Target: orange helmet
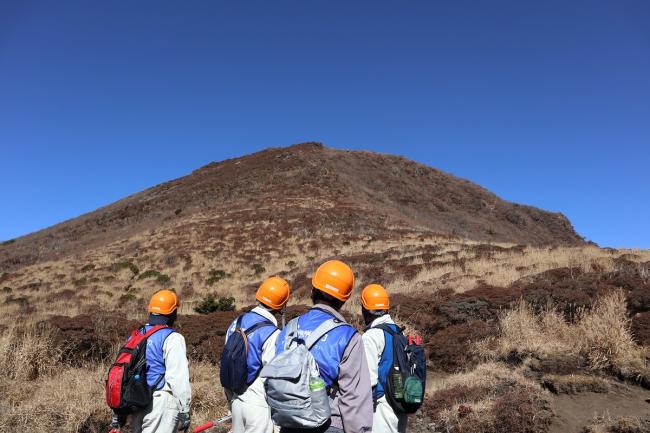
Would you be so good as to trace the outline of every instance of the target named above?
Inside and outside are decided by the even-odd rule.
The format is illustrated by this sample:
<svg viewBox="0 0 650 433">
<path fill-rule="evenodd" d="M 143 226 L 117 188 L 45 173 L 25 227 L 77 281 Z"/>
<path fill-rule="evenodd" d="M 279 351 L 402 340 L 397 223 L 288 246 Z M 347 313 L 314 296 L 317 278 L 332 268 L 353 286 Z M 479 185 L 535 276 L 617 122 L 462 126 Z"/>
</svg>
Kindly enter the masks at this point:
<svg viewBox="0 0 650 433">
<path fill-rule="evenodd" d="M 337 260 L 331 260 L 324 263 L 317 269 L 312 278 L 312 286 L 317 289 L 322 291 L 344 302 L 349 298 L 352 292 L 354 284 L 354 275 L 350 267 L 346 264 Z"/>
<path fill-rule="evenodd" d="M 274 276 L 269 278 L 262 283 L 256 294 L 256 300 L 269 307 L 276 310 L 282 309 L 288 301 L 290 293 L 290 288 L 287 281 L 279 277 Z"/>
<path fill-rule="evenodd" d="M 361 301 L 364 308 L 368 310 L 388 310 L 390 306 L 390 302 L 388 293 L 381 285 L 377 284 L 370 284 L 363 289 L 361 296 Z"/>
<path fill-rule="evenodd" d="M 179 304 L 178 298 L 175 292 L 168 290 L 160 290 L 153 295 L 151 299 L 148 307 L 148 311 L 155 314 L 166 315 L 173 313 L 178 308 Z"/>
</svg>

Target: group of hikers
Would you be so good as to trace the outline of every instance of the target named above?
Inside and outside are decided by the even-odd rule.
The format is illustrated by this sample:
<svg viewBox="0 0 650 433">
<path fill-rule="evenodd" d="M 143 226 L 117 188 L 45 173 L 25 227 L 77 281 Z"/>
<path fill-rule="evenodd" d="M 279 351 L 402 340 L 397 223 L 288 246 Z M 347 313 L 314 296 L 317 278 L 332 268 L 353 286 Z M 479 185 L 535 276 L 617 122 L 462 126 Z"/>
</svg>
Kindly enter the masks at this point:
<svg viewBox="0 0 650 433">
<path fill-rule="evenodd" d="M 229 403 L 232 417 L 232 433 L 287 433 L 402 433 L 406 431 L 407 414 L 412 413 L 422 404 L 426 374 L 425 358 L 419 339 L 405 336 L 389 315 L 390 301 L 387 291 L 380 284 L 369 284 L 361 293 L 362 314 L 366 327 L 363 335 L 347 322 L 340 310 L 353 293 L 355 275 L 348 265 L 338 260 L 330 260 L 318 267 L 311 279 L 313 307 L 284 326 L 284 313 L 291 291 L 288 282 L 277 276 L 266 279 L 256 292 L 256 307 L 236 318 L 227 330 L 220 366 L 220 380 Z M 168 433 L 188 429 L 190 425 L 191 385 L 184 337 L 172 328 L 177 316 L 179 301 L 175 291 L 161 290 L 150 299 L 148 323 L 132 333 L 109 372 L 106 387 L 107 402 L 114 412 L 113 431 L 119 431 L 130 414 L 131 431 L 137 433 Z M 278 326 L 278 316 L 282 317 L 282 328 Z"/>
</svg>

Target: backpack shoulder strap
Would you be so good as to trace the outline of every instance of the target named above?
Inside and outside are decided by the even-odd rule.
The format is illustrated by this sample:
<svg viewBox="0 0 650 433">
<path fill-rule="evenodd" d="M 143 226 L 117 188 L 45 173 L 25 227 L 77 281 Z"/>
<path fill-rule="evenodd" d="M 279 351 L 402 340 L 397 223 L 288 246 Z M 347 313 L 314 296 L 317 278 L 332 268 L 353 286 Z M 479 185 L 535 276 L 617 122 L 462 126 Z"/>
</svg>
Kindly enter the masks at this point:
<svg viewBox="0 0 650 433">
<path fill-rule="evenodd" d="M 272 326 L 277 328 L 273 323 L 267 320 L 265 320 L 256 323 L 252 326 L 248 328 L 244 331 L 247 336 L 254 331 L 262 327 Z"/>
<path fill-rule="evenodd" d="M 305 342 L 307 349 L 311 349 L 321 338 L 329 332 L 339 327 L 344 326 L 351 326 L 346 323 L 336 319 L 332 318 L 325 321 L 318 326 L 308 337 Z"/>
<path fill-rule="evenodd" d="M 156 332 L 160 330 L 169 327 L 166 325 L 156 325 L 151 328 L 143 335 L 143 339 L 149 338 L 152 335 Z"/>
<path fill-rule="evenodd" d="M 241 329 L 241 325 L 243 318 L 244 314 L 242 314 L 236 319 L 235 330 L 237 330 Z"/>
<path fill-rule="evenodd" d="M 393 329 L 392 327 L 387 324 L 381 324 L 369 329 L 380 329 L 390 334 L 391 336 L 400 335 L 402 334 L 401 330 L 396 324 L 397 330 Z"/>
<path fill-rule="evenodd" d="M 141 331 L 145 327 L 135 329 L 126 343 L 123 347 L 123 350 L 131 351 L 139 344 L 143 341 L 147 339 L 156 332 L 169 326 L 165 325 L 157 325 L 150 328 L 148 332 L 142 333 Z"/>
<path fill-rule="evenodd" d="M 295 337 L 297 336 L 298 328 L 298 316 L 292 320 L 288 322 L 284 328 L 286 331 L 284 342 L 284 351 L 288 350 Z"/>
</svg>

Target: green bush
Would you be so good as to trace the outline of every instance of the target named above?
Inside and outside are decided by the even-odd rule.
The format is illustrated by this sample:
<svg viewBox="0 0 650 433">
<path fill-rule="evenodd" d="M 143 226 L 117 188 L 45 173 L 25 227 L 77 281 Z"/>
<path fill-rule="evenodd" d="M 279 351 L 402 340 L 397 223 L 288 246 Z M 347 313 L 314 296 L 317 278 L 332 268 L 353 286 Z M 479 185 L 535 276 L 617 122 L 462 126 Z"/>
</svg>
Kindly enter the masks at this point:
<svg viewBox="0 0 650 433">
<path fill-rule="evenodd" d="M 17 240 L 13 239 L 8 239 L 10 240 L 3 241 L 0 245 L 4 246 L 7 245 L 14 243 Z"/>
<path fill-rule="evenodd" d="M 210 270 L 208 274 L 207 284 L 212 285 L 224 278 L 230 277 L 230 274 L 228 274 L 223 270 L 220 269 L 216 270 Z"/>
<path fill-rule="evenodd" d="M 214 295 L 210 294 L 203 298 L 203 299 L 198 306 L 194 308 L 194 311 L 200 314 L 208 314 L 217 311 L 231 311 L 235 310 L 235 299 L 232 297 L 221 297 L 217 299 Z"/>
<path fill-rule="evenodd" d="M 119 299 L 119 301 L 120 305 L 128 303 L 136 300 L 137 298 L 136 294 L 134 293 L 125 293 L 127 294 L 123 294 Z"/>
<path fill-rule="evenodd" d="M 86 277 L 82 277 L 82 278 L 73 280 L 73 285 L 79 287 L 77 286 L 82 286 L 87 284 L 87 280 Z"/>
<path fill-rule="evenodd" d="M 87 264 L 81 268 L 81 272 L 87 272 L 92 270 L 96 267 L 95 266 L 94 264 Z"/>
<path fill-rule="evenodd" d="M 148 270 L 138 275 L 138 280 L 141 280 L 154 277 L 155 279 L 156 277 L 157 282 L 164 285 L 164 284 L 168 284 L 171 280 L 169 276 L 165 274 L 163 274 L 156 270 Z"/>
<path fill-rule="evenodd" d="M 296 266 L 297 263 L 295 261 L 291 260 L 287 262 L 286 265 L 288 268 L 292 268 Z"/>
<path fill-rule="evenodd" d="M 139 274 L 139 269 L 136 265 L 129 261 L 125 261 L 123 262 L 119 262 L 115 263 L 110 266 L 110 270 L 113 272 L 118 272 L 123 269 L 128 269 L 135 275 Z"/>
<path fill-rule="evenodd" d="M 6 286 L 2 288 L 2 292 L 8 294 L 12 292 L 12 288 Z"/>
<path fill-rule="evenodd" d="M 5 304 L 9 304 L 13 303 L 17 304 L 22 307 L 25 308 L 29 307 L 29 299 L 28 297 L 23 295 L 24 296 L 20 296 L 16 297 L 10 296 L 6 299 Z"/>
<path fill-rule="evenodd" d="M 253 270 L 255 273 L 258 276 L 265 272 L 266 270 L 262 264 L 256 263 L 252 265 Z"/>
<path fill-rule="evenodd" d="M 153 270 L 148 270 L 142 273 L 138 276 L 138 280 L 141 280 L 153 277 L 157 277 L 156 278 L 161 275 L 159 271 Z"/>
</svg>

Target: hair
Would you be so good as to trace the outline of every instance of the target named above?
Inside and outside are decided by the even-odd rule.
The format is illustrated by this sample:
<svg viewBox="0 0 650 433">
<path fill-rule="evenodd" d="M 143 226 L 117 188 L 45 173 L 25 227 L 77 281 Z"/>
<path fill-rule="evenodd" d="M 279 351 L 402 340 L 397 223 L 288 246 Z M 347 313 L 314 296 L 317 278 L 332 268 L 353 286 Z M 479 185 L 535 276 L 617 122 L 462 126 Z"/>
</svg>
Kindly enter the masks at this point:
<svg viewBox="0 0 650 433">
<path fill-rule="evenodd" d="M 311 297 L 313 304 L 322 303 L 331 307 L 337 311 L 341 309 L 344 304 L 344 302 L 316 288 L 312 287 Z"/>
</svg>

